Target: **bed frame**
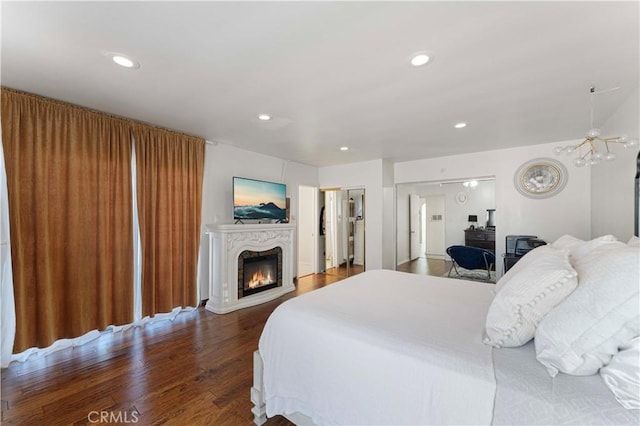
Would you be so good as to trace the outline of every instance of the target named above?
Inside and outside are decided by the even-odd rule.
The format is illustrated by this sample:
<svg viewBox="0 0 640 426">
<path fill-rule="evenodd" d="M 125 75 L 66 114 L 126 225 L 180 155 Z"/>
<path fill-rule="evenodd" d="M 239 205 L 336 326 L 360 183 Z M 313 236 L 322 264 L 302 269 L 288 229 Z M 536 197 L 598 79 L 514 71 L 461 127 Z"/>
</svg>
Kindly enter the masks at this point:
<svg viewBox="0 0 640 426">
<path fill-rule="evenodd" d="M 264 397 L 263 368 L 263 364 L 261 356 L 258 350 L 253 352 L 253 385 L 251 389 L 251 400 L 254 405 L 251 411 L 254 415 L 254 424 L 258 426 L 262 425 L 267 421 L 266 408 Z M 296 425 L 312 425 L 314 424 L 311 418 L 300 413 L 288 414 L 283 416 Z"/>
<path fill-rule="evenodd" d="M 267 421 L 266 412 L 266 407 L 264 399 L 263 368 L 263 362 L 260 354 L 257 350 L 253 352 L 253 385 L 251 389 L 251 401 L 254 405 L 251 411 L 254 415 L 254 424 L 260 426 Z"/>
</svg>

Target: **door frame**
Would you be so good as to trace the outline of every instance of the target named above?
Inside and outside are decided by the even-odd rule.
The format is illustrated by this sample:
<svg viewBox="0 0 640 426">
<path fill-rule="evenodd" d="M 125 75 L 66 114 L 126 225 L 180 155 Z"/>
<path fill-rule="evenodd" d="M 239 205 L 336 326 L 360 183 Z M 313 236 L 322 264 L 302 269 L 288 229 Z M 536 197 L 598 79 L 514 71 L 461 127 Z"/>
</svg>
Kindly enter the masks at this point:
<svg viewBox="0 0 640 426">
<path fill-rule="evenodd" d="M 366 271 L 366 222 L 367 218 L 366 209 L 366 186 L 351 186 L 347 187 L 335 187 L 319 188 L 321 195 L 326 197 L 326 192 L 334 192 L 333 203 L 336 209 L 336 215 L 333 228 L 331 229 L 332 235 L 331 240 L 334 248 L 332 249 L 334 262 L 338 268 L 341 264 L 342 256 L 345 256 L 346 262 L 346 268 L 347 276 L 351 276 L 351 268 L 348 249 L 344 254 L 339 247 L 346 241 L 347 249 L 349 246 L 349 241 L 345 239 L 344 231 L 340 234 L 342 238 L 338 238 L 338 228 L 349 224 L 344 221 L 350 218 L 344 216 L 349 209 L 348 203 L 350 191 L 362 191 L 362 211 L 364 224 L 362 236 L 363 240 L 363 261 L 362 270 Z M 338 197 L 339 192 L 347 198 Z M 342 205 L 345 200 L 347 201 L 346 207 Z M 325 210 L 325 215 L 329 214 L 329 210 Z M 325 208 L 328 209 L 327 204 L 325 198 Z M 327 237 L 325 235 L 325 245 L 327 241 Z M 340 214 L 337 213 L 339 208 Z M 339 203 L 338 198 L 341 198 Z"/>
</svg>

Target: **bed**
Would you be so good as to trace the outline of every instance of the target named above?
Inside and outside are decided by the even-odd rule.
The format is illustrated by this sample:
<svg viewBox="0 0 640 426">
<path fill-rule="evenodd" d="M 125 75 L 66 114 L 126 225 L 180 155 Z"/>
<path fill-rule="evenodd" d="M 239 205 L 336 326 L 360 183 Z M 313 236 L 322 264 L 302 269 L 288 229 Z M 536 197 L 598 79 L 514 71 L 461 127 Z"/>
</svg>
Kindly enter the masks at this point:
<svg viewBox="0 0 640 426">
<path fill-rule="evenodd" d="M 553 379 L 537 359 L 533 340 L 518 347 L 499 349 L 486 344 L 485 320 L 496 295 L 496 286 L 491 284 L 412 274 L 386 270 L 373 270 L 284 302 L 273 312 L 266 324 L 254 356 L 254 384 L 251 390 L 255 423 L 259 425 L 274 415 L 283 415 L 297 424 L 492 424 L 496 425 L 535 424 L 640 424 L 640 411 L 622 408 L 599 374 L 580 376 L 560 374 Z"/>
</svg>

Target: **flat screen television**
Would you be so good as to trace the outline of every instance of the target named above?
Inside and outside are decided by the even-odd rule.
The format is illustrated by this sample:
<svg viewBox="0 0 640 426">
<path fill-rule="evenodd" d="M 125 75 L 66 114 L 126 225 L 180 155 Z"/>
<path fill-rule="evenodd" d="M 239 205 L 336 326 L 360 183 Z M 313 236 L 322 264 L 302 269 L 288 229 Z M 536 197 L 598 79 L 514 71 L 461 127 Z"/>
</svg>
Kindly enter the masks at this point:
<svg viewBox="0 0 640 426">
<path fill-rule="evenodd" d="M 239 177 L 233 177 L 233 198 L 234 220 L 264 220 L 269 219 L 279 221 L 286 221 L 286 185 L 281 183 L 270 182 Z"/>
</svg>

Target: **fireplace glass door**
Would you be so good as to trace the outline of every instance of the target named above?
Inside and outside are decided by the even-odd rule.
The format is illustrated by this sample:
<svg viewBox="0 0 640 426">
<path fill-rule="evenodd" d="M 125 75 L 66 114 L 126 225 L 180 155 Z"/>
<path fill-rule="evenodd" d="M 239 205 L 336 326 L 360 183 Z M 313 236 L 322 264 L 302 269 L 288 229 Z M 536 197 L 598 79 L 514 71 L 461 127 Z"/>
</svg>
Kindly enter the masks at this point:
<svg viewBox="0 0 640 426">
<path fill-rule="evenodd" d="M 244 297 L 277 287 L 282 285 L 282 249 L 278 247 L 271 250 L 258 252 L 247 250 L 241 253 L 238 259 L 238 299 Z"/>
</svg>

